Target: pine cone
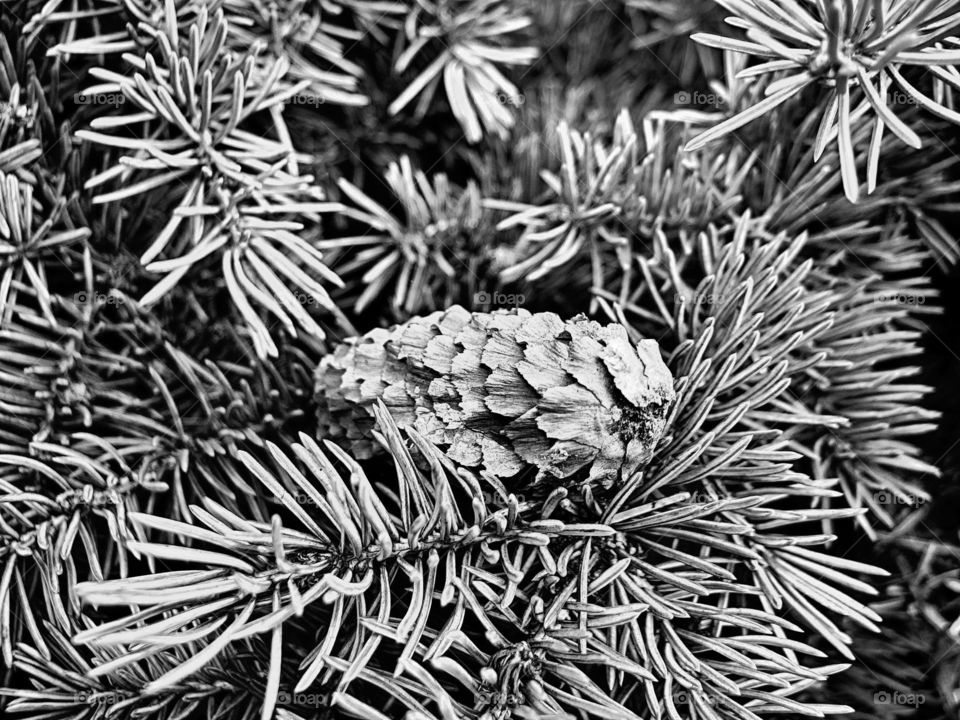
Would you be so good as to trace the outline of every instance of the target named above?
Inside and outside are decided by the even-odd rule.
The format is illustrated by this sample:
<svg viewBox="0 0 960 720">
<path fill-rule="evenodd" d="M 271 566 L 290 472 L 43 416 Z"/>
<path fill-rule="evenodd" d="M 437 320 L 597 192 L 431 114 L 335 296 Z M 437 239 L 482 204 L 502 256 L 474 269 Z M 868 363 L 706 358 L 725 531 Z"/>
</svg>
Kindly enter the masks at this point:
<svg viewBox="0 0 960 720">
<path fill-rule="evenodd" d="M 373 425 L 372 404 L 381 398 L 400 427 L 412 428 L 440 446 L 455 462 L 509 479 L 532 465 L 540 476 L 566 478 L 589 466 L 589 479 L 608 486 L 648 462 L 663 431 L 668 406 L 674 397 L 673 380 L 654 340 L 644 340 L 634 348 L 621 325 L 602 326 L 581 316 L 565 322 L 553 313 L 532 313 L 522 310 L 475 314 L 457 306 L 387 329 L 377 329 L 342 344 L 321 362 L 317 372 L 320 433 L 347 446 L 358 457 L 369 457 L 376 447 L 370 434 Z"/>
</svg>

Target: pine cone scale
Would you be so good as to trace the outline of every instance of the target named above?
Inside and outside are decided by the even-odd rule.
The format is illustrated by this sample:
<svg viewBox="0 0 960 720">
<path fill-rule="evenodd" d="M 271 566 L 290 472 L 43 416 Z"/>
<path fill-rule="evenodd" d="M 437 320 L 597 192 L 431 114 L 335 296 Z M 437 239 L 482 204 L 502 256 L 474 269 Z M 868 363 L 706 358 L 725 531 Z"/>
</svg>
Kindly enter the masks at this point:
<svg viewBox="0 0 960 720">
<path fill-rule="evenodd" d="M 366 453 L 373 445 L 364 434 L 376 399 L 384 401 L 399 426 L 411 428 L 444 448 L 453 461 L 509 478 L 531 466 L 543 477 L 567 478 L 585 469 L 589 480 L 610 484 L 649 461 L 661 435 L 668 406 L 674 400 L 673 381 L 654 341 L 646 340 L 634 347 L 621 325 L 602 326 L 581 316 L 565 322 L 553 313 L 532 314 L 523 310 L 473 314 L 457 306 L 387 330 L 376 330 L 361 338 L 348 340 L 318 366 L 316 384 L 321 431 L 330 437 L 347 437 Z M 358 426 L 360 432 L 330 427 L 339 423 Z"/>
</svg>

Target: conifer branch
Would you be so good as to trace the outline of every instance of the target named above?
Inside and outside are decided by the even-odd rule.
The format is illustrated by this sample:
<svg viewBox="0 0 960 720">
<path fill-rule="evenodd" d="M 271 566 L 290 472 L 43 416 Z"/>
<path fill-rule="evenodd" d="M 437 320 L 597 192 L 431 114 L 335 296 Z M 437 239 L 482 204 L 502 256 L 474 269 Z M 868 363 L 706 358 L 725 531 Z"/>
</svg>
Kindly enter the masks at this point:
<svg viewBox="0 0 960 720">
<path fill-rule="evenodd" d="M 832 0 L 783 8 L 750 0 L 716 0 L 746 32 L 747 41 L 711 34 L 694 34 L 694 39 L 708 46 L 763 59 L 764 63 L 743 69 L 742 77 L 776 77 L 766 88 L 766 98 L 749 109 L 725 121 L 686 144 L 691 151 L 734 131 L 777 107 L 816 82 L 829 88 L 818 104 L 821 112 L 819 155 L 830 141 L 836 138 L 845 194 L 851 202 L 858 202 L 860 194 L 853 136 L 853 124 L 867 124 L 863 117 L 872 116 L 875 129 L 868 154 L 877 157 L 885 128 L 914 149 L 921 147 L 921 137 L 898 117 L 896 110 L 890 107 L 890 90 L 892 86 L 909 96 L 914 103 L 938 117 L 960 124 L 960 116 L 952 108 L 951 94 L 960 77 L 955 67 L 960 58 L 960 52 L 955 35 L 960 23 L 953 0 L 913 0 L 887 8 L 885 2 Z M 922 92 L 902 73 L 919 69 L 933 85 L 931 93 Z M 875 169 L 870 173 L 871 183 L 875 182 Z"/>
<path fill-rule="evenodd" d="M 362 223 L 369 228 L 361 235 L 341 237 L 332 235 L 317 242 L 317 247 L 324 252 L 347 250 L 346 262 L 338 268 L 340 276 L 350 278 L 359 273 L 358 285 L 364 286 L 355 303 L 356 312 L 361 312 L 386 295 L 395 314 L 403 319 L 420 312 L 454 304 L 462 293 L 460 282 L 469 284 L 482 270 L 478 262 L 489 239 L 489 223 L 482 207 L 478 186 L 472 180 L 464 190 L 452 185 L 445 175 L 437 174 L 431 181 L 421 170 L 415 170 L 409 157 L 404 155 L 398 163 L 391 163 L 384 177 L 400 207 L 390 211 L 343 177 L 337 184 L 349 206 L 338 205 L 335 210 L 340 215 Z"/>
<path fill-rule="evenodd" d="M 508 45 L 509 37 L 528 27 L 531 21 L 500 0 L 414 0 L 405 20 L 399 53 L 393 68 L 395 73 L 405 73 L 420 56 L 427 55 L 431 60 L 391 103 L 387 111 L 395 115 L 418 98 L 415 115 L 422 118 L 442 81 L 450 109 L 460 125 L 468 142 L 477 143 L 487 134 L 506 138 L 515 121 L 509 105 L 521 103 L 519 88 L 500 71 L 500 66 L 528 65 L 538 58 L 537 48 Z"/>
<path fill-rule="evenodd" d="M 959 168 L 954 154 L 958 8 L 949 0 L 502 2 L 498 0 L 95 0 L 8 0 L 0 13 L 0 664 L 0 715 L 61 720 L 209 717 L 226 720 L 508 720 L 518 718 L 755 720 L 764 716 L 902 718 L 902 697 L 938 717 L 956 714 L 960 666 L 956 525 L 951 509 L 950 400 L 950 337 L 935 340 L 928 322 L 953 301 L 945 276 L 960 257 L 952 227 Z"/>
<path fill-rule="evenodd" d="M 146 694 L 162 692 L 190 677 L 232 642 L 269 633 L 279 634 L 287 620 L 307 614 L 327 617 L 321 643 L 302 661 L 294 692 L 336 680 L 335 702 L 351 708 L 347 688 L 363 673 L 380 643 L 390 641 L 401 648 L 396 668 L 424 683 L 419 663 L 444 654 L 459 634 L 465 617 L 475 617 L 500 644 L 507 642 L 478 600 L 493 588 L 480 580 L 493 573 L 512 578 L 505 591 L 515 594 L 519 568 L 508 559 L 521 550 L 582 537 L 604 537 L 612 532 L 604 525 L 520 519 L 524 509 L 513 495 L 504 497 L 501 485 L 455 469 L 443 455 L 412 430 L 408 436 L 429 470 L 420 472 L 393 422 L 382 405 L 376 412 L 383 441 L 397 462 L 397 488 L 369 481 L 358 464 L 330 443 L 326 449 L 349 472 L 350 484 L 319 445 L 305 435 L 289 448 L 292 457 L 275 445 L 268 446 L 274 472 L 243 450 L 238 455 L 250 480 L 261 484 L 302 530 L 283 525 L 278 514 L 268 523 L 244 520 L 212 500 L 191 509 L 198 526 L 140 513 L 129 516 L 137 526 L 180 539 L 177 544 L 138 541 L 127 545 L 131 552 L 158 560 L 183 563 L 191 569 L 78 585 L 78 592 L 85 602 L 98 606 L 139 605 L 141 612 L 78 634 L 77 642 L 107 647 L 151 644 L 162 628 L 161 649 L 206 637 L 205 650 L 143 686 Z M 438 592 L 442 606 L 455 606 L 442 634 L 424 634 Z M 499 497 L 506 507 L 491 513 L 479 498 Z M 270 677 L 280 670 L 279 648 L 275 646 L 270 659 Z M 402 686 L 392 682 L 384 688 L 402 702 Z M 218 548 L 201 551 L 194 543 Z"/>
</svg>

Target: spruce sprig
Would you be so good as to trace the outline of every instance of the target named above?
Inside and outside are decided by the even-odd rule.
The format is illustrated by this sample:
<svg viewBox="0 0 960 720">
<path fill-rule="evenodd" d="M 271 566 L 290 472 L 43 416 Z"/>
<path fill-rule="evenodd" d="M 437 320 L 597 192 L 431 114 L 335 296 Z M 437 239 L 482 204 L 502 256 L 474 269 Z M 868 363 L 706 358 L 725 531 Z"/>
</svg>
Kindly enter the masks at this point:
<svg viewBox="0 0 960 720">
<path fill-rule="evenodd" d="M 788 2 L 778 5 L 758 0 L 716 0 L 733 15 L 727 22 L 745 31 L 746 40 L 702 33 L 693 36 L 699 43 L 763 60 L 740 71 L 741 78 L 771 78 L 762 100 L 690 141 L 686 148 L 693 151 L 771 112 L 814 84 L 828 88 L 819 100 L 821 118 L 814 155 L 819 158 L 832 141 L 837 144 L 845 194 L 851 202 L 859 201 L 860 191 L 853 134 L 855 125 L 873 124 L 868 153 L 868 186 L 874 187 L 882 140 L 886 129 L 912 148 L 921 147 L 921 137 L 896 114 L 890 95 L 892 87 L 901 91 L 914 103 L 941 119 L 960 124 L 960 115 L 952 107 L 952 91 L 960 85 L 960 76 L 954 66 L 960 61 L 960 46 L 955 36 L 960 20 L 954 0 L 914 0 L 892 3 L 882 0 L 824 0 L 816 2 Z M 932 92 L 924 92 L 907 78 L 915 74 L 932 85 Z"/>
<path fill-rule="evenodd" d="M 740 185 L 754 166 L 750 160 L 719 154 L 712 157 L 678 152 L 670 131 L 677 118 L 668 113 L 650 112 L 638 131 L 626 109 L 618 114 L 610 141 L 577 131 L 563 121 L 556 130 L 559 169 L 542 169 L 540 175 L 547 194 L 533 203 L 486 197 L 484 207 L 509 213 L 496 227 L 503 234 L 520 233 L 501 253 L 500 274 L 505 283 L 523 279 L 531 284 L 578 263 L 589 267 L 593 286 L 600 287 L 609 273 L 631 276 L 635 252 L 648 252 L 655 234 L 662 234 L 685 248 L 715 220 L 722 220 L 741 204 Z"/>
<path fill-rule="evenodd" d="M 956 546 L 927 510 L 943 497 L 923 439 L 936 420 L 918 373 L 924 320 L 937 309 L 933 272 L 960 257 L 947 214 L 956 210 L 956 159 L 938 145 L 916 153 L 901 140 L 952 133 L 956 8 L 942 0 L 721 1 L 748 40 L 711 39 L 695 48 L 682 34 L 716 29 L 703 3 L 303 0 L 112 0 L 72 3 L 13 0 L 0 11 L 0 659 L 0 712 L 60 720 L 320 718 L 506 720 L 511 717 L 748 720 L 766 716 L 819 717 L 851 710 L 891 720 L 899 707 L 862 711 L 882 683 L 909 684 L 952 713 L 958 674 Z M 332 356 L 327 319 L 359 338 L 384 337 L 379 322 L 460 303 L 506 279 L 535 314 L 567 320 L 588 307 L 634 340 L 655 337 L 676 383 L 663 433 L 641 466 L 608 485 L 522 482 L 462 461 L 422 402 L 419 427 L 383 412 L 404 388 L 442 398 L 442 383 L 413 362 L 390 365 L 390 383 L 351 383 L 382 453 L 369 459 L 329 443 L 351 426 L 317 428 L 313 384 L 317 366 L 370 367 L 374 348 L 403 347 L 439 333 L 414 320 L 403 343 L 346 342 L 361 351 Z M 795 82 L 803 90 L 705 148 L 683 153 L 692 132 L 766 104 Z M 724 112 L 660 111 L 674 93 L 708 82 Z M 483 405 L 526 397 L 522 375 L 501 372 Z M 470 359 L 480 378 L 504 349 L 508 369 L 531 344 L 523 339 Z M 581 438 L 584 403 L 567 403 L 557 423 Z M 878 96 L 897 91 L 910 105 L 874 109 L 862 72 Z M 871 195 L 850 204 L 851 153 Z M 564 354 L 564 333 L 538 346 Z M 724 48 L 725 81 L 710 45 Z"/>
<path fill-rule="evenodd" d="M 47 211 L 35 197 L 33 186 L 20 180 L 16 175 L 0 172 L 0 321 L 9 322 L 17 297 L 16 287 L 22 283 L 31 287 L 47 320 L 52 324 L 56 323 L 51 305 L 50 291 L 46 278 L 54 269 L 47 270 L 47 263 L 56 264 L 60 262 L 59 254 L 66 246 L 78 244 L 90 237 L 89 228 L 70 228 L 64 226 L 65 202 L 61 201 L 57 206 Z"/>
<path fill-rule="evenodd" d="M 478 262 L 489 239 L 490 223 L 483 207 L 478 185 L 471 181 L 462 189 L 451 183 L 445 174 L 439 173 L 430 179 L 405 155 L 388 166 L 384 179 L 395 197 L 397 207 L 386 208 L 344 177 L 336 183 L 348 204 L 338 204 L 335 211 L 340 215 L 360 222 L 369 228 L 361 235 L 339 237 L 332 233 L 315 244 L 324 253 L 345 250 L 343 263 L 338 266 L 338 274 L 363 286 L 353 305 L 361 313 L 376 300 L 387 297 L 395 316 L 405 319 L 415 314 L 456 303 L 462 293 L 461 284 L 473 285 L 483 271 Z"/>
<path fill-rule="evenodd" d="M 477 143 L 487 134 L 506 138 L 515 121 L 510 105 L 522 103 L 520 91 L 501 71 L 500 66 L 529 65 L 539 56 L 536 47 L 512 45 L 511 38 L 531 24 L 529 18 L 501 0 L 414 0 L 405 19 L 399 54 L 394 65 L 394 73 L 407 73 L 420 56 L 429 57 L 429 62 L 391 103 L 387 112 L 396 114 L 418 98 L 415 115 L 422 118 L 442 82 L 450 109 L 460 125 L 468 142 Z"/>
<path fill-rule="evenodd" d="M 383 407 L 376 411 L 382 438 L 396 463 L 396 486 L 371 480 L 347 454 L 327 442 L 326 451 L 305 434 L 286 450 L 268 443 L 270 469 L 244 449 L 237 455 L 249 480 L 261 485 L 300 529 L 285 525 L 277 513 L 267 522 L 244 520 L 211 499 L 191 508 L 196 525 L 138 512 L 129 517 L 139 528 L 168 535 L 177 542 L 129 542 L 130 552 L 157 560 L 184 563 L 188 569 L 78 585 L 77 592 L 88 603 L 98 606 L 140 606 L 141 611 L 78 634 L 77 642 L 99 646 L 155 645 L 158 651 L 207 637 L 203 650 L 143 685 L 145 695 L 162 693 L 190 678 L 232 643 L 269 633 L 271 652 L 262 718 L 271 717 L 281 679 L 284 629 L 288 620 L 306 615 L 321 620 L 317 646 L 302 660 L 293 692 L 303 692 L 316 684 L 333 689 L 332 702 L 354 715 L 373 707 L 350 687 L 355 680 L 381 682 L 378 689 L 409 709 L 425 712 L 424 703 L 436 702 L 442 716 L 467 710 L 424 671 L 426 661 L 472 691 L 476 681 L 453 660 L 439 661 L 453 648 L 470 652 L 471 642 L 461 640 L 468 623 L 478 622 L 496 648 L 511 646 L 500 627 L 502 616 L 486 606 L 497 586 L 488 582 L 495 574 L 510 580 L 499 592 L 514 598 L 527 572 L 520 558 L 549 542 L 610 535 L 611 529 L 595 523 L 568 523 L 524 518 L 522 506 L 493 479 L 456 471 L 448 460 L 415 432 L 408 432 L 414 456 Z M 558 659 L 558 681 L 590 684 Z M 533 694 L 515 700 L 556 709 L 549 693 Z M 112 664 L 111 673 L 135 668 L 142 658 L 136 653 Z M 453 607 L 442 626 L 430 624 L 435 607 Z M 396 681 L 382 671 L 388 668 L 409 677 L 411 682 Z M 480 498 L 504 505 L 496 510 Z"/>
<path fill-rule="evenodd" d="M 298 89 L 291 101 L 315 107 L 329 103 L 338 106 L 362 107 L 371 101 L 359 88 L 365 72 L 361 66 L 346 56 L 347 50 L 361 41 L 366 33 L 403 12 L 401 3 L 373 3 L 360 1 L 343 4 L 335 2 L 316 3 L 305 0 L 288 0 L 268 6 L 254 0 L 228 3 L 224 8 L 230 22 L 228 45 L 239 54 L 268 39 L 263 59 L 283 59 L 290 64 L 282 82 Z M 370 21 L 363 29 L 350 27 L 348 22 L 355 16 Z M 270 70 L 270 62 L 264 60 L 261 71 L 267 75 Z"/>
<path fill-rule="evenodd" d="M 134 71 L 129 77 L 103 68 L 90 70 L 103 84 L 87 90 L 89 94 L 112 93 L 124 99 L 119 105 L 124 111 L 93 118 L 90 128 L 78 131 L 79 138 L 119 153 L 113 165 L 85 182 L 86 190 L 97 190 L 106 184 L 122 184 L 118 189 L 93 195 L 93 204 L 124 203 L 149 193 L 169 211 L 169 220 L 141 245 L 140 263 L 162 277 L 139 301 L 145 307 L 158 301 L 186 278 L 195 265 L 219 261 L 226 290 L 249 331 L 251 343 L 261 357 L 278 355 L 276 344 L 257 307 L 272 315 L 288 333 L 296 337 L 297 327 L 320 339 L 326 335 L 310 310 L 317 306 L 346 322 L 323 284 L 343 284 L 326 265 L 320 253 L 296 234 L 332 207 L 309 176 L 301 176 L 281 117 L 282 102 L 308 87 L 309 81 L 280 83 L 291 63 L 285 56 L 275 58 L 265 71 L 258 67 L 259 46 L 236 53 L 228 51 L 229 22 L 221 9 L 209 14 L 204 8 L 182 36 L 179 24 L 169 24 L 163 32 L 155 32 L 154 46 L 142 56 L 127 53 L 124 58 Z M 250 122 L 267 116 L 274 129 L 275 140 L 254 132 Z M 147 139 L 138 139 L 135 128 L 143 128 Z"/>
</svg>

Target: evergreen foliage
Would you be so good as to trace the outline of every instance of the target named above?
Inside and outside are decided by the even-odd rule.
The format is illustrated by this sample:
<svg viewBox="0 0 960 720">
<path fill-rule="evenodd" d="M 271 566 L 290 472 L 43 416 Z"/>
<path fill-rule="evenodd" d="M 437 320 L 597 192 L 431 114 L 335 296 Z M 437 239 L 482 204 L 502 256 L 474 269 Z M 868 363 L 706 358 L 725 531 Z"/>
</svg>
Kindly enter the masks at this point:
<svg viewBox="0 0 960 720">
<path fill-rule="evenodd" d="M 960 4 L 954 0 L 75 0 L 0 0 L 0 715 L 55 720 L 477 719 L 756 720 L 763 717 L 960 718 L 960 548 L 954 498 L 956 344 L 943 333 L 956 309 L 957 244 Z"/>
</svg>

